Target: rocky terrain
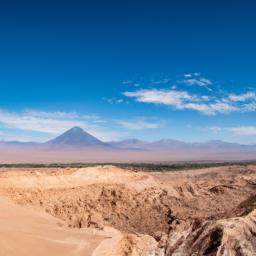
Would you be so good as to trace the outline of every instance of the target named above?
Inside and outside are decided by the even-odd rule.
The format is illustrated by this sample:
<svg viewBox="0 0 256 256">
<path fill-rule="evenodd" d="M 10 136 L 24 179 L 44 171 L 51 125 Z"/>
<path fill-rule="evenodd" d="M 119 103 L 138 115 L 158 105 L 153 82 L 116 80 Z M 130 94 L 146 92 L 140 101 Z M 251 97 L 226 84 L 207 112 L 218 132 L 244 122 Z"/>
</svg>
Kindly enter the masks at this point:
<svg viewBox="0 0 256 256">
<path fill-rule="evenodd" d="M 0 235 L 1 239 L 0 255 L 29 255 L 32 250 L 34 255 L 81 255 L 160 256 L 223 255 L 227 256 L 238 255 L 256 255 L 256 166 L 228 166 L 194 170 L 166 172 L 145 172 L 136 170 L 124 169 L 113 166 L 102 166 L 83 168 L 50 168 L 46 169 L 34 168 L 18 169 L 2 168 L 0 175 L 0 205 L 3 210 L 0 214 Z"/>
</svg>

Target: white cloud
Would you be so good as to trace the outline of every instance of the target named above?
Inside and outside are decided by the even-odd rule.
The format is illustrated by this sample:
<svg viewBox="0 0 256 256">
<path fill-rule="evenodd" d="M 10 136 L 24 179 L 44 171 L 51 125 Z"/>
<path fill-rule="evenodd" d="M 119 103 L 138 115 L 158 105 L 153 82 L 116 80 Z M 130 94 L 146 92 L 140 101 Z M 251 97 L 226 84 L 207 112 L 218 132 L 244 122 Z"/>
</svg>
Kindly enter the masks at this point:
<svg viewBox="0 0 256 256">
<path fill-rule="evenodd" d="M 245 126 L 227 127 L 223 127 L 213 126 L 208 128 L 215 133 L 220 133 L 218 132 L 226 131 L 231 132 L 236 135 L 249 136 L 256 135 L 256 126 Z"/>
<path fill-rule="evenodd" d="M 98 116 L 93 114 L 87 115 L 81 115 L 75 112 L 52 112 L 33 110 L 29 110 L 21 112 L 12 112 L 4 110 L 0 110 L 0 125 L 6 128 L 20 129 L 26 131 L 30 131 L 50 134 L 57 135 L 75 126 L 79 126 L 100 139 L 105 140 L 110 140 L 115 139 L 120 136 L 113 131 L 109 131 L 104 128 L 102 124 L 106 121 Z"/>
<path fill-rule="evenodd" d="M 200 76 L 201 74 L 197 72 L 193 72 L 195 73 L 188 73 L 184 75 L 185 78 L 189 78 L 196 77 Z"/>
<path fill-rule="evenodd" d="M 195 110 L 209 115 L 214 114 L 214 113 L 209 106 L 205 104 L 195 103 L 187 103 L 183 104 L 178 108 L 181 109 Z"/>
<path fill-rule="evenodd" d="M 156 129 L 161 127 L 161 123 L 155 123 L 147 121 L 141 120 L 136 120 L 130 121 L 124 120 L 119 120 L 116 122 L 122 126 L 127 129 L 132 130 L 137 130 L 152 129 Z"/>
<path fill-rule="evenodd" d="M 209 96 L 194 95 L 189 93 L 185 91 L 169 90 L 157 89 L 150 89 L 146 90 L 140 90 L 132 92 L 124 92 L 124 95 L 128 97 L 135 98 L 136 101 L 146 103 L 162 104 L 164 105 L 171 106 L 177 109 L 182 109 L 195 110 L 202 113 L 209 115 L 214 115 L 218 113 L 228 113 L 232 112 L 239 111 L 239 108 L 228 103 L 220 101 L 211 101 Z"/>
<path fill-rule="evenodd" d="M 217 126 L 211 126 L 210 128 L 209 126 L 209 130 L 210 130 L 215 133 L 218 133 L 222 131 L 222 128 Z"/>
<path fill-rule="evenodd" d="M 157 89 L 141 89 L 143 90 L 139 90 L 132 92 L 124 92 L 123 94 L 128 97 L 135 98 L 138 102 L 151 103 L 168 105 L 173 106 L 179 106 L 185 101 L 189 100 L 193 100 L 194 96 L 190 95 L 188 92 L 182 91 L 171 90 Z"/>
<path fill-rule="evenodd" d="M 243 111 L 246 112 L 251 112 L 256 111 L 256 102 L 249 102 L 251 103 L 247 103 L 243 105 Z"/>
<path fill-rule="evenodd" d="M 201 96 L 202 100 L 207 101 L 211 100 L 210 99 L 210 97 L 208 96 L 203 95 L 205 96 Z"/>
<path fill-rule="evenodd" d="M 38 117 L 45 118 L 43 117 L 50 118 L 55 118 L 59 119 L 64 118 L 73 119 L 78 117 L 78 114 L 75 112 L 64 112 L 60 111 L 50 112 L 38 110 L 25 110 L 23 113 L 23 114 L 29 116 Z"/>
<path fill-rule="evenodd" d="M 212 91 L 213 90 L 209 87 L 214 83 L 212 81 L 206 78 L 202 77 L 200 77 L 200 73 L 196 73 L 198 72 L 194 73 L 189 73 L 184 75 L 185 80 L 179 81 L 177 82 L 182 83 L 189 86 L 196 86 L 203 87 L 210 91 Z"/>
<path fill-rule="evenodd" d="M 238 127 L 235 127 L 225 128 L 225 130 L 233 132 L 234 134 L 241 135 L 246 135 L 250 136 L 252 135 L 256 135 L 256 126 L 242 126 Z"/>
<path fill-rule="evenodd" d="M 181 105 L 180 109 L 196 110 L 207 115 L 215 115 L 218 113 L 226 114 L 231 112 L 238 111 L 238 110 L 236 107 L 229 104 L 220 102 L 215 102 L 217 103 L 210 103 L 212 104 L 204 103 L 188 103 Z"/>
<path fill-rule="evenodd" d="M 212 85 L 212 82 L 209 80 L 205 78 L 189 78 L 191 79 L 186 79 L 182 81 L 184 83 L 191 86 L 194 85 L 204 87 L 208 87 L 206 86 Z"/>
<path fill-rule="evenodd" d="M 235 102 L 243 102 L 250 99 L 255 99 L 256 97 L 256 93 L 254 92 L 247 92 L 243 94 L 230 94 L 228 97 L 229 100 Z"/>
<path fill-rule="evenodd" d="M 117 98 L 107 98 L 103 97 L 102 99 L 108 103 L 108 104 L 112 105 L 116 105 L 124 103 L 125 104 L 129 104 L 129 102 L 124 100 L 125 99 Z"/>
<path fill-rule="evenodd" d="M 217 103 L 213 103 L 209 105 L 211 110 L 215 113 L 226 113 L 235 112 L 239 111 L 239 108 L 230 104 L 223 102 L 215 102 Z"/>
<path fill-rule="evenodd" d="M 192 94 L 187 91 L 179 91 L 174 88 L 171 89 L 143 89 L 135 91 L 122 93 L 127 97 L 134 98 L 136 101 L 146 103 L 160 104 L 172 107 L 176 109 L 183 110 L 181 109 L 194 110 L 203 113 L 207 115 L 215 115 L 219 113 L 226 114 L 234 112 L 241 112 L 239 113 L 256 111 L 255 92 L 248 92 L 240 95 L 230 94 L 225 97 L 216 95 L 214 96 L 206 95 Z"/>
<path fill-rule="evenodd" d="M 0 123 L 5 125 L 9 127 L 17 128 L 21 129 L 41 132 L 52 133 L 56 133 L 61 132 L 67 128 L 74 126 L 81 126 L 84 124 L 77 120 L 72 119 L 68 119 L 61 117 L 61 119 L 57 113 L 55 117 L 55 112 L 50 112 L 48 117 L 46 112 L 41 112 L 42 116 L 38 111 L 36 114 L 28 112 L 18 113 L 1 110 L 0 113 Z"/>
</svg>

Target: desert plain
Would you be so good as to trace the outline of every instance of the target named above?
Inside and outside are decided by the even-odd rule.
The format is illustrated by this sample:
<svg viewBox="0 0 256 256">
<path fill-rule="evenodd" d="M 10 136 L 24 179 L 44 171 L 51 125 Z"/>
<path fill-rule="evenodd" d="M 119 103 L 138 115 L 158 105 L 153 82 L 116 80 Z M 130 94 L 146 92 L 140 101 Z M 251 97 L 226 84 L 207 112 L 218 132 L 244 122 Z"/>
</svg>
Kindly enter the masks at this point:
<svg viewBox="0 0 256 256">
<path fill-rule="evenodd" d="M 247 165 L 233 165 L 191 170 L 161 172 L 152 170 L 148 171 L 128 167 L 124 168 L 111 165 L 101 165 L 83 168 L 1 168 L 0 175 L 0 256 L 27 256 L 31 255 L 64 256 L 193 256 L 199 255 L 236 256 L 244 255 L 249 256 L 256 255 L 256 165 Z"/>
</svg>

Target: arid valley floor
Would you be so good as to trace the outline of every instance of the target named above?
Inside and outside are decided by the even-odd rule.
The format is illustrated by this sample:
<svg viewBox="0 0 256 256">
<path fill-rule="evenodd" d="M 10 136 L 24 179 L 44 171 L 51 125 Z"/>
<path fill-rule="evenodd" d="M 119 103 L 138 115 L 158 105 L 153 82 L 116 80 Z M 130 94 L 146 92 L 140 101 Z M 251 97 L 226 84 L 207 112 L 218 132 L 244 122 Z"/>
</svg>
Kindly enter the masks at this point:
<svg viewBox="0 0 256 256">
<path fill-rule="evenodd" d="M 148 172 L 108 165 L 83 168 L 2 168 L 0 175 L 0 256 L 15 256 L 42 255 L 54 256 L 59 255 L 90 256 L 169 256 L 214 255 L 237 256 L 242 255 L 251 256 L 256 254 L 256 166 L 252 165 L 242 166 L 237 165 L 193 170 L 165 172 Z"/>
</svg>

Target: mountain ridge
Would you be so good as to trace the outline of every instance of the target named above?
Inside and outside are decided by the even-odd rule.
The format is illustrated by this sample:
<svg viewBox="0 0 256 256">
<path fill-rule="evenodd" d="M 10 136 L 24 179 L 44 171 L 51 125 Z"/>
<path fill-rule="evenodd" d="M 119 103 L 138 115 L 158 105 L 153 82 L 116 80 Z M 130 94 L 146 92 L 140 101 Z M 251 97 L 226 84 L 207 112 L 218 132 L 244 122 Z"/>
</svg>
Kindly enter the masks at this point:
<svg viewBox="0 0 256 256">
<path fill-rule="evenodd" d="M 30 142 L 8 141 L 0 141 L 0 147 L 18 147 L 20 148 L 25 147 L 46 148 L 50 149 L 51 148 L 76 148 L 78 149 L 84 147 L 110 148 L 118 150 L 119 149 L 126 150 L 181 150 L 179 149 L 188 150 L 194 149 L 225 150 L 232 150 L 256 149 L 256 145 L 246 145 L 233 142 L 228 142 L 220 140 L 211 140 L 203 142 L 186 142 L 179 140 L 166 138 L 155 141 L 150 142 L 134 138 L 117 141 L 104 142 L 100 140 L 94 136 L 85 131 L 81 128 L 76 126 L 68 130 L 56 137 L 46 142 L 41 143 L 39 142 Z"/>
</svg>

